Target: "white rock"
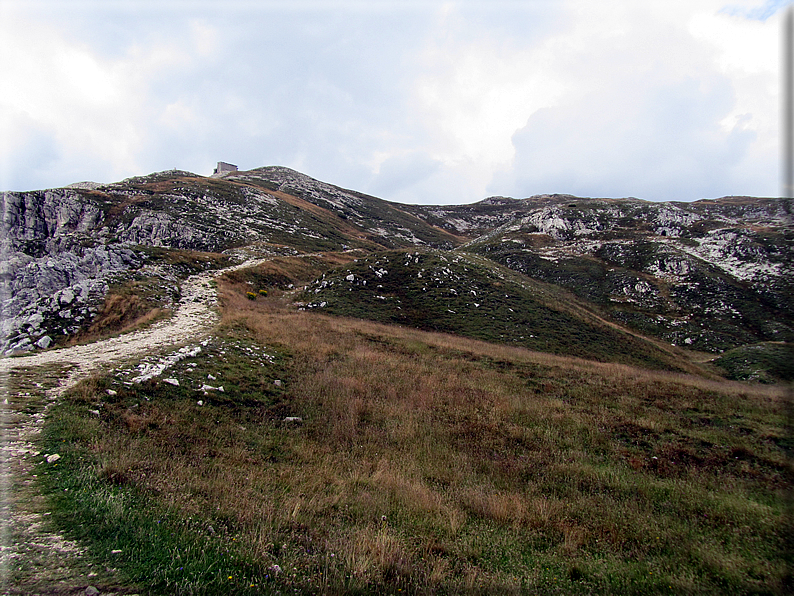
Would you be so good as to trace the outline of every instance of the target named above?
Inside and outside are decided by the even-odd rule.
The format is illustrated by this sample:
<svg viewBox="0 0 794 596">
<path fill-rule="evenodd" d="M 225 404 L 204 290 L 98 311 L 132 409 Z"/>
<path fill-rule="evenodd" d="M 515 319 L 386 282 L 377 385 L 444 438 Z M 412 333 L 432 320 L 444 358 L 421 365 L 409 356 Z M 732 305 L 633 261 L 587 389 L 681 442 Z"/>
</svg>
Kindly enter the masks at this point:
<svg viewBox="0 0 794 596">
<path fill-rule="evenodd" d="M 167 379 L 163 379 L 163 382 L 176 386 L 179 386 L 179 382 L 177 379 L 173 378 L 165 378 Z"/>
<path fill-rule="evenodd" d="M 46 459 L 47 463 L 53 463 L 61 459 L 60 455 L 56 453 L 57 454 L 52 454 L 47 456 Z"/>
<path fill-rule="evenodd" d="M 26 319 L 24 324 L 29 325 L 35 329 L 38 329 L 44 320 L 44 316 L 39 312 L 35 312 Z"/>
<path fill-rule="evenodd" d="M 52 343 L 52 339 L 50 336 L 46 335 L 42 337 L 34 344 L 39 348 L 44 349 L 48 348 L 51 344 Z"/>
</svg>

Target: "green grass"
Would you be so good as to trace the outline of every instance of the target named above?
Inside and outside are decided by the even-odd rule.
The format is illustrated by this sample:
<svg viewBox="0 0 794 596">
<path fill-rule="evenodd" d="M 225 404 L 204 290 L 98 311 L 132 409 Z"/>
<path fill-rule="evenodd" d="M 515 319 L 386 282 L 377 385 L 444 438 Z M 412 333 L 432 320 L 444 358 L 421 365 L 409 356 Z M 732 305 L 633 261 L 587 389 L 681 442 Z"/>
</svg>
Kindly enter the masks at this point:
<svg viewBox="0 0 794 596">
<path fill-rule="evenodd" d="M 714 360 L 713 363 L 724 371 L 726 378 L 737 380 L 754 381 L 768 384 L 794 381 L 794 351 L 790 343 L 766 343 L 740 347 L 729 351 Z"/>
<path fill-rule="evenodd" d="M 268 580 L 267 569 L 241 555 L 228 533 L 210 533 L 207 525 L 196 523 L 130 487 L 110 485 L 100 477 L 81 466 L 79 459 L 86 459 L 80 449 L 60 449 L 72 463 L 53 467 L 43 463 L 39 472 L 45 487 L 51 491 L 50 500 L 55 522 L 68 529 L 70 536 L 90 546 L 89 553 L 94 560 L 107 566 L 121 568 L 124 576 L 129 582 L 144 585 L 150 593 L 177 594 L 194 593 L 217 594 L 234 593 L 238 594 L 259 593 Z M 49 438 L 56 441 L 59 435 L 56 429 Z M 62 411 L 63 424 L 68 424 L 67 413 Z M 57 443 L 48 443 L 57 449 Z"/>
<path fill-rule="evenodd" d="M 582 361 L 447 335 L 287 309 L 279 296 L 248 301 L 242 289 L 224 282 L 224 325 L 197 357 L 185 359 L 162 376 L 179 379 L 178 388 L 162 381 L 126 386 L 133 369 L 82 384 L 50 410 L 45 437 L 47 452 L 59 451 L 64 459 L 42 470 L 60 525 L 90 545 L 92 553 L 158 593 L 297 593 L 690 594 L 781 594 L 786 570 L 784 492 L 789 483 L 783 449 L 783 404 L 779 391 L 618 365 Z M 201 383 L 224 386 L 224 392 L 196 392 Z M 276 578 L 264 578 L 275 563 L 284 571 Z M 302 425 L 283 422 L 287 416 L 302 417 Z"/>
<path fill-rule="evenodd" d="M 518 345 L 536 350 L 597 360 L 638 364 L 659 368 L 678 368 L 677 361 L 654 344 L 615 328 L 600 320 L 572 296 L 550 285 L 542 284 L 479 257 L 457 253 L 426 252 L 386 253 L 369 256 L 349 265 L 329 272 L 306 289 L 303 299 L 310 309 L 319 308 L 328 313 L 412 326 L 422 329 L 449 332 L 483 340 Z"/>
<path fill-rule="evenodd" d="M 182 381 L 178 388 L 158 380 L 129 385 L 118 380 L 135 374 L 137 369 L 127 369 L 116 376 L 86 381 L 49 415 L 43 448 L 62 457 L 56 465 L 41 464 L 39 473 L 49 494 L 55 520 L 73 537 L 89 545 L 92 555 L 101 563 L 120 567 L 129 581 L 147 586 L 156 593 L 261 593 L 273 575 L 261 561 L 253 561 L 235 539 L 235 525 L 224 510 L 185 516 L 185 509 L 157 497 L 169 491 L 157 483 L 156 465 L 171 467 L 183 456 L 192 461 L 205 458 L 211 469 L 218 463 L 210 454 L 230 441 L 273 457 L 282 448 L 256 431 L 264 419 L 282 419 L 285 408 L 280 400 L 281 390 L 273 384 L 273 377 L 283 376 L 283 353 L 267 352 L 243 339 L 217 341 L 204 348 L 200 358 L 186 358 L 168 372 Z M 205 394 L 197 389 L 205 384 L 223 385 L 224 391 Z M 189 496 L 193 508 L 201 509 L 201 490 Z M 147 476 L 156 483 L 145 490 Z M 99 417 L 89 412 L 95 407 L 102 413 Z M 251 428 L 247 433 L 241 430 L 243 423 Z M 210 373 L 221 381 L 207 380 Z M 108 388 L 118 393 L 108 396 Z M 202 367 L 190 366 L 201 361 Z"/>
</svg>

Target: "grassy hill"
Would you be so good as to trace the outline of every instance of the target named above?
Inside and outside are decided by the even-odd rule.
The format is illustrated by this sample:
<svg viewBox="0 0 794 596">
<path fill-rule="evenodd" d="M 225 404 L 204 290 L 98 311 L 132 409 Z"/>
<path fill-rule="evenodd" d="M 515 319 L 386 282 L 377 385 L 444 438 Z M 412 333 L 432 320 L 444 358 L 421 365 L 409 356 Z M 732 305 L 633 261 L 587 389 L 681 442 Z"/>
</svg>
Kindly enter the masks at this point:
<svg viewBox="0 0 794 596">
<path fill-rule="evenodd" d="M 131 594 L 784 594 L 791 585 L 791 438 L 786 429 L 792 340 L 790 200 L 737 197 L 683 204 L 546 195 L 520 200 L 495 197 L 467 206 L 404 206 L 325 183 L 278 166 L 211 178 L 175 171 L 57 192 L 9 193 L 6 227 L 16 251 L 8 264 L 16 296 L 37 296 L 41 281 L 64 275 L 58 290 L 17 312 L 15 331 L 31 350 L 44 331 L 71 341 L 88 341 L 146 326 L 170 316 L 187 276 L 254 257 L 268 260 L 201 283 L 219 291 L 220 324 L 198 343 L 173 347 L 169 368 L 142 381 L 142 372 L 165 362 L 159 353 L 103 371 L 48 406 L 28 486 L 44 492 L 55 527 L 88 549 L 84 558 L 101 569 L 117 570 Z M 83 304 L 77 321 L 74 292 L 64 290 L 100 278 L 76 277 L 77 256 L 99 259 L 107 251 L 125 253 L 101 303 Z M 19 367 L 8 379 L 8 397 L 19 415 L 45 412 L 44 373 Z M 48 372 L 46 387 L 54 386 L 70 365 Z"/>
<path fill-rule="evenodd" d="M 590 254 L 578 254 L 574 251 L 560 251 L 549 259 L 556 243 L 543 235 L 514 232 L 475 244 L 466 248 L 535 279 L 565 288 L 582 299 L 594 304 L 611 319 L 668 342 L 705 351 L 717 352 L 760 341 L 791 341 L 793 323 L 789 310 L 783 306 L 791 291 L 786 280 L 771 280 L 765 287 L 753 288 L 716 267 L 694 257 L 662 240 L 654 239 L 638 239 L 629 243 L 619 242 L 604 245 Z"/>
<path fill-rule="evenodd" d="M 422 329 L 448 332 L 483 340 L 522 346 L 535 350 L 596 360 L 636 364 L 650 367 L 680 370 L 686 366 L 680 355 L 607 323 L 576 298 L 558 287 L 538 282 L 484 259 L 469 254 L 425 251 L 406 251 L 374 254 L 327 273 L 306 288 L 303 297 L 308 309 L 320 309 L 328 313 L 412 326 Z"/>
<path fill-rule="evenodd" d="M 765 343 L 740 347 L 726 352 L 711 362 L 724 371 L 726 378 L 737 380 L 758 382 L 769 384 L 790 382 L 794 381 L 794 350 L 789 343 Z"/>
<path fill-rule="evenodd" d="M 290 285 L 306 283 L 333 262 L 283 260 L 221 279 L 223 322 L 197 353 L 178 362 L 165 374 L 180 385 L 157 378 L 138 384 L 128 382 L 140 370 L 133 364 L 82 384 L 50 410 L 42 450 L 62 454 L 57 466 L 42 463 L 38 470 L 59 525 L 89 546 L 90 555 L 152 593 L 179 594 L 461 594 L 780 594 L 786 570 L 786 467 L 781 390 L 541 353 L 516 346 L 297 309 Z M 415 253 L 386 254 L 345 266 L 357 277 L 367 268 L 381 285 L 401 267 L 439 281 L 434 299 L 449 307 L 442 293 L 462 268 L 476 269 L 476 262 Z M 493 270 L 477 275 L 477 296 L 498 279 Z M 250 288 L 268 284 L 268 296 L 249 297 Z"/>
</svg>

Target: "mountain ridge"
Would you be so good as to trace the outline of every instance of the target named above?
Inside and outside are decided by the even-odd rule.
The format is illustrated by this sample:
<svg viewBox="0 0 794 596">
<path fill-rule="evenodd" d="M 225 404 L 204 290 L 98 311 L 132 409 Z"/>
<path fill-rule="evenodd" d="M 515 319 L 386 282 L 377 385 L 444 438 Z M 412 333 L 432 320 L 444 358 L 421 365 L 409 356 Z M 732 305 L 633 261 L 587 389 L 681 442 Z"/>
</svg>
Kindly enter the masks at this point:
<svg viewBox="0 0 794 596">
<path fill-rule="evenodd" d="M 168 310 L 185 270 L 185 256 L 165 258 L 163 251 L 192 251 L 238 261 L 256 255 L 357 250 L 367 253 L 424 248 L 471 253 L 525 276 L 562 287 L 614 323 L 673 344 L 714 354 L 761 342 L 791 342 L 794 325 L 788 306 L 794 302 L 792 200 L 733 196 L 695 201 L 654 203 L 635 198 L 586 198 L 563 194 L 543 194 L 525 198 L 491 197 L 467 205 L 411 205 L 396 203 L 330 184 L 282 166 L 267 166 L 211 178 L 180 170 L 169 170 L 107 184 L 80 182 L 59 189 L 2 193 L 3 227 L 3 319 L 1 352 L 8 355 L 60 344 L 90 326 L 101 310 L 112 285 L 146 285 L 158 305 Z M 200 268 L 210 267 L 216 257 L 201 260 Z"/>
</svg>

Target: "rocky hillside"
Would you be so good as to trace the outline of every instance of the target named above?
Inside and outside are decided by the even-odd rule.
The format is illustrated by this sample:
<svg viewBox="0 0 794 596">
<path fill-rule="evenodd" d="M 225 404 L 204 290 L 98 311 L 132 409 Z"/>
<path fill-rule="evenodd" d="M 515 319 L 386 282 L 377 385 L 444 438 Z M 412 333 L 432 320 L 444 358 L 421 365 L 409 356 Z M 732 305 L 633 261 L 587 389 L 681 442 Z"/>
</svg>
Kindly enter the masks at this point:
<svg viewBox="0 0 794 596">
<path fill-rule="evenodd" d="M 575 199 L 571 197 L 540 197 L 502 204 L 510 219 L 490 229 L 463 247 L 529 276 L 563 286 L 597 306 L 615 320 L 674 344 L 712 353 L 759 341 L 792 341 L 792 248 L 791 201 L 780 199 L 729 198 L 691 203 L 651 203 L 635 200 Z M 446 215 L 460 227 L 481 225 L 483 215 L 474 206 L 469 213 L 452 211 Z M 427 220 L 435 220 L 442 212 L 438 208 L 430 212 Z M 493 206 L 486 201 L 483 207 L 493 213 Z"/>
<path fill-rule="evenodd" d="M 45 191 L 0 193 L 2 213 L 2 329 L 0 352 L 7 354 L 48 347 L 88 328 L 105 307 L 108 291 L 126 283 L 145 287 L 165 310 L 178 299 L 180 278 L 224 259 L 240 261 L 249 256 L 352 250 L 361 250 L 363 272 L 386 251 L 423 249 L 424 258 L 475 259 L 486 278 L 511 269 L 518 287 L 558 287 L 575 302 L 579 320 L 604 320 L 612 327 L 700 352 L 716 353 L 751 345 L 788 345 L 794 335 L 792 258 L 794 238 L 791 200 L 732 197 L 688 203 L 652 203 L 636 199 L 587 199 L 564 195 L 542 195 L 519 200 L 496 196 L 471 205 L 451 206 L 401 205 L 334 186 L 282 167 L 265 167 L 212 179 L 183 171 L 168 171 L 105 185 L 85 183 Z M 374 284 L 361 285 L 349 295 L 372 307 L 373 317 L 400 322 L 399 307 L 388 300 L 415 300 L 413 285 L 394 289 L 390 298 Z M 526 313 L 521 331 L 494 305 L 492 323 L 508 333 L 479 330 L 496 339 L 538 335 L 546 328 Z M 407 323 L 459 332 L 463 326 L 419 302 L 413 309 L 418 319 Z M 584 340 L 578 344 L 555 339 L 555 351 L 586 355 L 605 338 Z M 461 269 L 455 291 L 481 283 L 459 277 L 467 272 Z M 319 293 L 310 305 L 323 303 Z M 369 316 L 358 307 L 357 316 Z M 542 341 L 531 346 L 543 350 Z"/>
</svg>

